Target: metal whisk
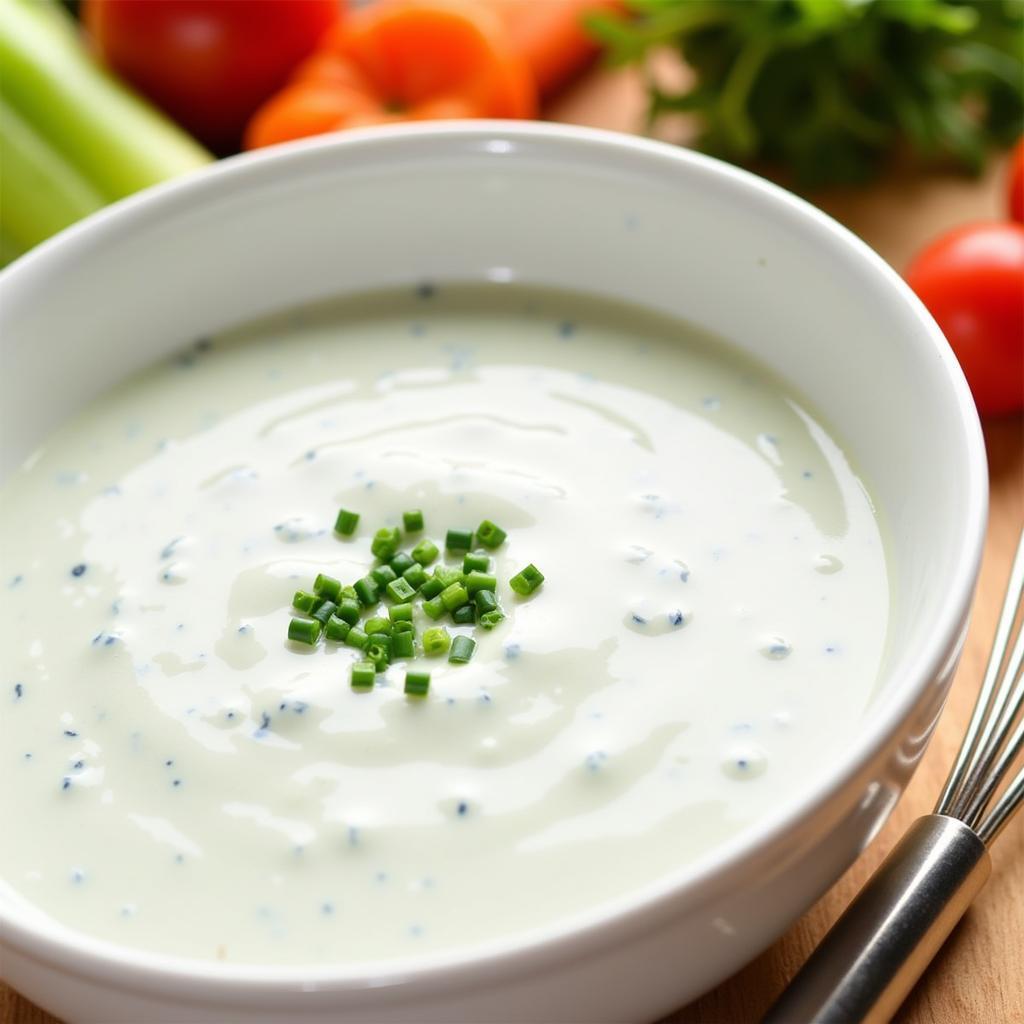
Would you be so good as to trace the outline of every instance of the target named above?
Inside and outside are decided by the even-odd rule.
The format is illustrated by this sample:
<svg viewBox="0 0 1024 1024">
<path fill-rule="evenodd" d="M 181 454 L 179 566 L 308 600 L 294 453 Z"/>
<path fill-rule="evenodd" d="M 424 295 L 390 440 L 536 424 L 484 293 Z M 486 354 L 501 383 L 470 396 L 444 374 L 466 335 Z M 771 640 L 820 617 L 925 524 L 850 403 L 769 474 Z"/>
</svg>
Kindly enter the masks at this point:
<svg viewBox="0 0 1024 1024">
<path fill-rule="evenodd" d="M 933 814 L 918 819 L 883 862 L 766 1015 L 764 1024 L 877 1024 L 890 1020 L 987 880 L 991 870 L 988 849 L 1024 801 L 1024 767 L 1001 789 L 1024 744 L 1024 628 L 1017 620 L 1024 593 L 1024 537 L 1022 533 L 980 693 L 962 745 Z"/>
</svg>

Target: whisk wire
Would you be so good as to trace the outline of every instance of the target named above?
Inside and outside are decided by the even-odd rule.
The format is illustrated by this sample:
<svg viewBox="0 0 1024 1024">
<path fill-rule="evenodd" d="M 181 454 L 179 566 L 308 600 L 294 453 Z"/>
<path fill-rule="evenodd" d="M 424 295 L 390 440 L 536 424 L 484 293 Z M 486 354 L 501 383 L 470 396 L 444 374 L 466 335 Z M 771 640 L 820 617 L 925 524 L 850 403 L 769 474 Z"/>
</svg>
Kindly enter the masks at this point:
<svg viewBox="0 0 1024 1024">
<path fill-rule="evenodd" d="M 995 763 L 990 765 L 987 775 L 981 780 L 977 791 L 970 800 L 961 816 L 963 820 L 977 830 L 980 818 L 988 802 L 999 785 L 1006 772 L 1024 745 L 1024 720 L 1004 743 L 1000 754 L 998 745 L 993 743 L 993 755 L 998 755 Z M 1013 695 L 1000 720 L 1001 725 L 1005 718 L 1004 727 L 996 731 L 995 736 L 1007 737 L 1015 715 L 1024 703 L 1024 680 L 1018 680 L 1018 684 Z M 970 796 L 971 790 L 967 788 L 965 796 Z"/>
<path fill-rule="evenodd" d="M 1011 727 L 1016 714 L 1020 709 L 1023 694 L 1021 688 L 1024 683 L 1021 670 L 1024 662 L 1024 628 L 1019 633 L 1013 650 L 1006 664 L 1001 688 L 1002 692 L 995 702 L 1002 709 L 997 722 L 993 714 L 994 726 L 992 730 L 992 737 L 1005 736 Z M 1012 684 L 1017 688 L 1012 695 L 1004 696 Z"/>
<path fill-rule="evenodd" d="M 1024 799 L 1024 768 L 1022 768 L 1013 779 L 1000 798 L 993 806 L 988 816 L 978 829 L 977 833 L 982 842 L 989 846 L 996 839 L 1011 819 L 1014 813 Z"/>
<path fill-rule="evenodd" d="M 936 807 L 936 813 L 960 818 L 972 827 L 980 829 L 985 825 L 979 822 L 988 803 L 1024 740 L 1020 729 L 1008 740 L 1008 733 L 1024 702 L 1024 686 L 1020 685 L 1021 666 L 1024 662 L 1024 630 L 1017 637 L 1012 652 L 1007 652 L 1024 592 L 1024 532 L 1018 545 L 992 649 L 975 709 L 954 765 Z M 1016 806 L 1012 799 L 1005 813 L 1011 813 Z"/>
</svg>

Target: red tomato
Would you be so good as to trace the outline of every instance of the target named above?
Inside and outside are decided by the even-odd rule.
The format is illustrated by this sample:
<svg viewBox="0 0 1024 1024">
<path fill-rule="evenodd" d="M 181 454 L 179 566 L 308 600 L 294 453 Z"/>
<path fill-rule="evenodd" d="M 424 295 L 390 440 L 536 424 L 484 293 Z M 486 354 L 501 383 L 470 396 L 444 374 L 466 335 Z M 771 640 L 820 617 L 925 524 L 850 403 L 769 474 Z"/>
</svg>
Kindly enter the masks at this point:
<svg viewBox="0 0 1024 1024">
<path fill-rule="evenodd" d="M 284 84 L 292 68 L 313 50 L 323 32 L 341 17 L 340 0 L 84 0 L 83 21 L 104 62 L 209 147 L 221 154 L 238 148 L 246 122 L 257 107 Z"/>
<path fill-rule="evenodd" d="M 1003 414 L 1024 408 L 1024 226 L 1010 222 L 985 222 L 954 229 L 927 246 L 912 262 L 905 275 L 908 282 L 931 312 L 959 359 L 981 414 Z"/>
<path fill-rule="evenodd" d="M 1011 156 L 1008 174 L 1008 205 L 1011 218 L 1016 221 L 1024 223 L 1024 137 L 1017 142 Z"/>
</svg>

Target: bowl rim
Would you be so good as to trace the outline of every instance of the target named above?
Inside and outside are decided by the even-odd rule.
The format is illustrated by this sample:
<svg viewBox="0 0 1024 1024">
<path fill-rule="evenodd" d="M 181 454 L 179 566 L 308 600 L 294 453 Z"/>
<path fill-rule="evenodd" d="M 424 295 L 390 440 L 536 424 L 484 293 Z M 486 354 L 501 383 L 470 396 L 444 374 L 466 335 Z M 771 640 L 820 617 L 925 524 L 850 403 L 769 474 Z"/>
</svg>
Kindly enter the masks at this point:
<svg viewBox="0 0 1024 1024">
<path fill-rule="evenodd" d="M 459 975 L 473 974 L 475 982 L 566 961 L 712 901 L 734 875 L 817 813 L 873 762 L 923 698 L 929 685 L 959 646 L 980 562 L 987 517 L 987 465 L 979 418 L 963 373 L 935 321 L 895 270 L 857 236 L 810 203 L 749 172 L 705 155 L 649 139 L 598 129 L 536 122 L 451 121 L 357 129 L 238 155 L 110 205 L 46 241 L 0 272 L 0 301 L 34 291 L 65 262 L 83 258 L 94 245 L 110 245 L 147 223 L 164 220 L 199 200 L 286 177 L 293 169 L 314 168 L 322 158 L 402 155 L 409 165 L 433 154 L 505 141 L 513 145 L 490 150 L 507 156 L 520 142 L 570 165 L 613 155 L 666 180 L 679 167 L 720 180 L 812 236 L 816 242 L 871 272 L 877 291 L 900 304 L 922 329 L 920 344 L 930 344 L 943 366 L 954 397 L 950 414 L 956 416 L 965 439 L 967 505 L 954 575 L 948 582 L 928 647 L 915 653 L 913 665 L 873 712 L 851 746 L 817 781 L 700 857 L 628 893 L 550 923 L 484 943 L 345 967 L 325 964 L 281 965 L 209 961 L 157 953 L 94 938 L 34 912 L 27 921 L 0 900 L 0 943 L 38 961 L 58 964 L 62 971 L 86 977 L 116 976 L 119 987 L 142 991 L 177 990 L 185 979 L 194 986 L 186 998 L 231 997 L 237 990 L 282 995 L 300 991 L 357 992 L 391 986 L 443 989 Z"/>
</svg>

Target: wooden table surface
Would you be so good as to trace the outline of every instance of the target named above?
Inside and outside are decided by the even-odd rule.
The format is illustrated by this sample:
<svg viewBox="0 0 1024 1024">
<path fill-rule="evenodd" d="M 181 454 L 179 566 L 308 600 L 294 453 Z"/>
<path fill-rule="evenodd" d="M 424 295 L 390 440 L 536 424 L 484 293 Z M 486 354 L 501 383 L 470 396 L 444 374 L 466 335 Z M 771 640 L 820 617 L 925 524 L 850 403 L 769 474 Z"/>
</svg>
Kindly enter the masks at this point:
<svg viewBox="0 0 1024 1024">
<path fill-rule="evenodd" d="M 772 947 L 730 979 L 668 1019 L 664 1024 L 745 1024 L 756 1021 L 911 821 L 930 811 L 958 747 L 979 686 L 1017 538 L 1024 522 L 1024 420 L 1013 416 L 984 424 L 990 471 L 990 520 L 972 622 L 961 666 L 943 717 L 911 784 L 883 830 L 836 885 Z M 994 850 L 994 874 L 968 914 L 897 1017 L 898 1024 L 1024 1024 L 1024 848 L 1024 816 L 1009 826 Z M 916 248 L 948 227 L 974 219 L 1002 217 L 1004 210 L 1004 161 L 998 159 L 980 182 L 951 177 L 896 174 L 867 190 L 845 190 L 814 197 L 817 203 L 856 232 L 900 271 Z M 637 76 L 627 71 L 592 73 L 548 111 L 554 119 L 627 131 L 636 130 L 642 123 L 643 93 Z M 55 1024 L 55 1019 L 0 984 L 0 1024 Z"/>
</svg>

